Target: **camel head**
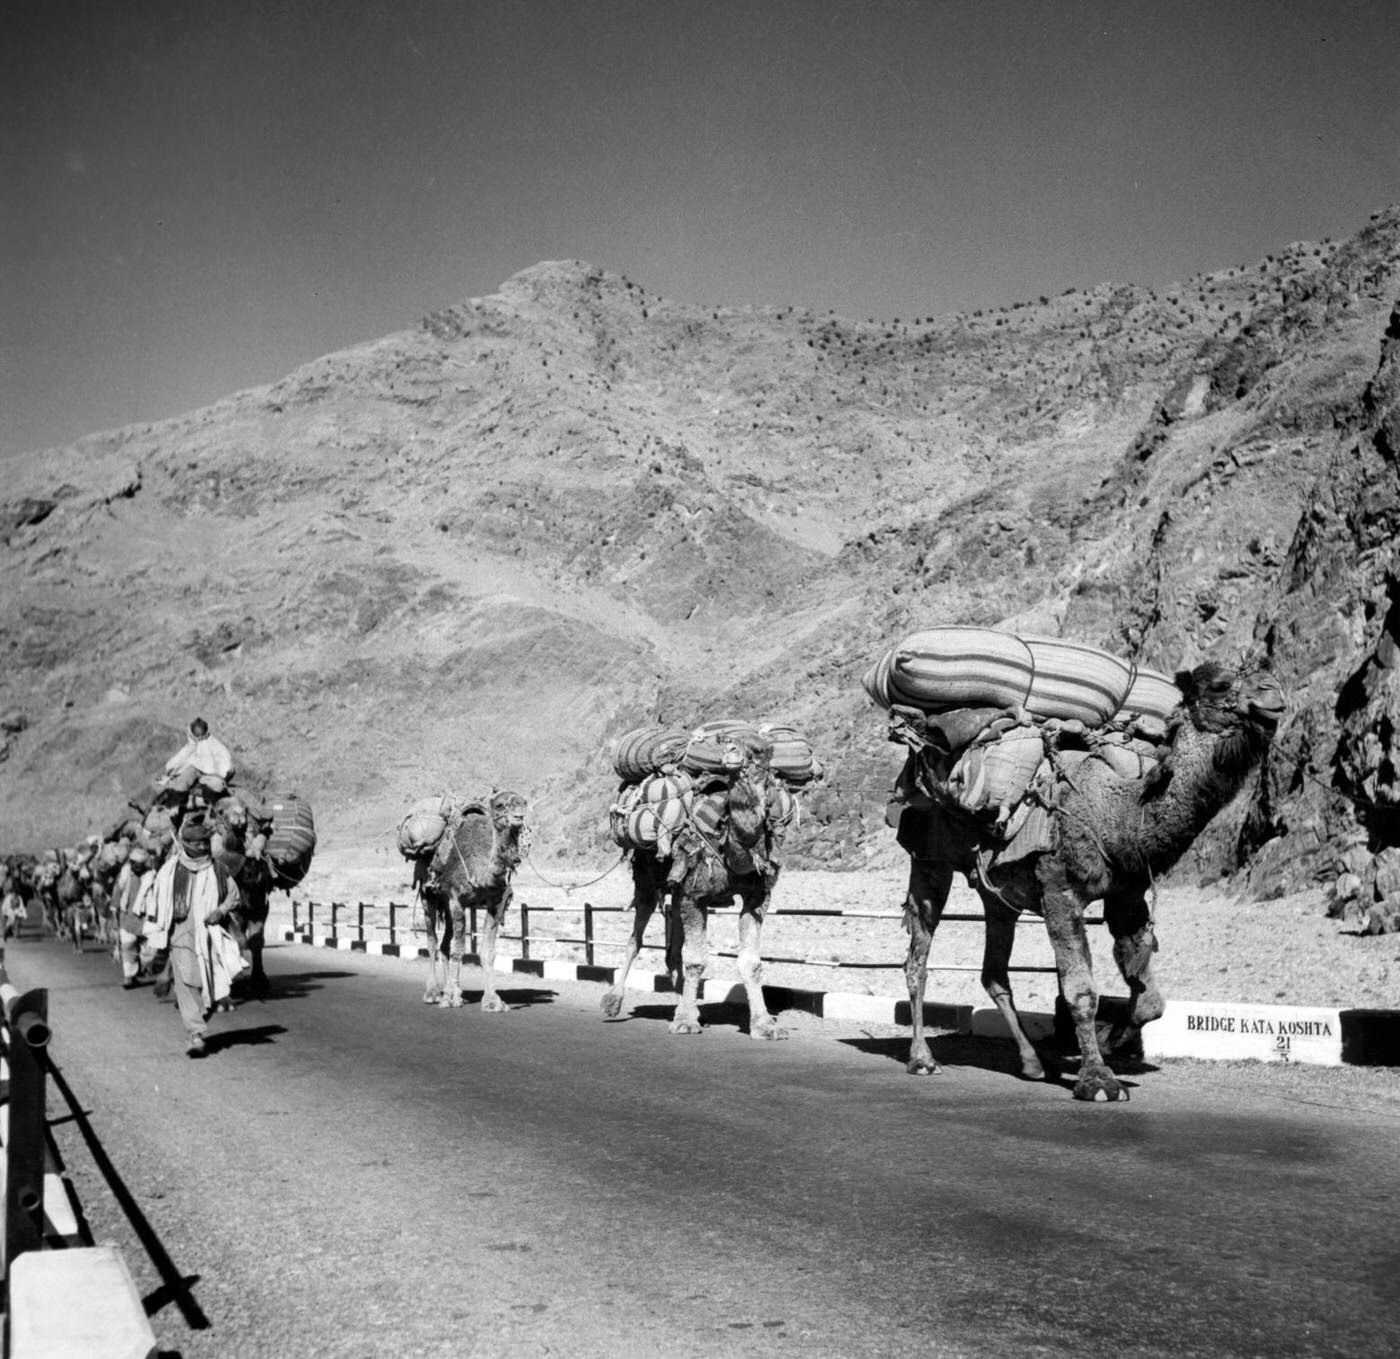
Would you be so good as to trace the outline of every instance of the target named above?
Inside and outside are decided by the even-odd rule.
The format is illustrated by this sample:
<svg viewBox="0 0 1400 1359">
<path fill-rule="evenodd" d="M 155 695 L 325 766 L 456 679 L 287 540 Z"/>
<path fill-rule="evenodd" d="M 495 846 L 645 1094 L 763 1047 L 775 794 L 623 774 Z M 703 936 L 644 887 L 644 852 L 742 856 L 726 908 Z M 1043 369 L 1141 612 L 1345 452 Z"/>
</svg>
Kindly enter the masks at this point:
<svg viewBox="0 0 1400 1359">
<path fill-rule="evenodd" d="M 1209 773 L 1203 766 L 1200 771 L 1216 789 L 1223 805 L 1225 791 L 1232 792 L 1261 759 L 1286 711 L 1286 700 L 1276 678 L 1261 668 L 1233 671 L 1211 660 L 1173 677 L 1184 699 L 1168 723 L 1167 755 L 1145 781 L 1144 796 L 1161 796 L 1192 750 L 1208 751 Z"/>
<path fill-rule="evenodd" d="M 525 798 L 510 790 L 494 790 L 489 801 L 491 822 L 498 836 L 503 839 L 519 835 L 525 826 L 528 804 Z"/>
<path fill-rule="evenodd" d="M 1213 661 L 1208 661 L 1190 670 L 1176 673 L 1175 680 L 1184 697 L 1184 713 L 1198 730 L 1219 734 L 1248 728 L 1268 741 L 1286 713 L 1286 702 L 1277 680 L 1263 668 L 1233 672 Z"/>
</svg>

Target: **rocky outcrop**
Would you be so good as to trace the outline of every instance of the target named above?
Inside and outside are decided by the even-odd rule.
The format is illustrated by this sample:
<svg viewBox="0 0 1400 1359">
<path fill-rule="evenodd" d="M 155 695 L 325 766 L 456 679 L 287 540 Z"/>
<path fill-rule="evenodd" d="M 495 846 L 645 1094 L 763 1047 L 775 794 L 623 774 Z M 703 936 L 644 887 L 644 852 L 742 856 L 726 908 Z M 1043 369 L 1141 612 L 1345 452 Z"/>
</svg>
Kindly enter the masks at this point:
<svg viewBox="0 0 1400 1359">
<path fill-rule="evenodd" d="M 237 747 L 276 754 L 265 775 L 300 786 L 349 834 L 384 835 L 423 785 L 519 786 L 547 808 L 534 852 L 589 859 L 607 851 L 608 736 L 640 721 L 747 713 L 795 722 L 820 750 L 828 774 L 811 793 L 788 862 L 832 865 L 895 862 L 882 808 L 901 759 L 858 685 L 861 673 L 897 636 L 956 622 L 1065 635 L 1170 673 L 1206 660 L 1269 662 L 1293 703 L 1259 778 L 1212 823 L 1179 873 L 1238 876 L 1257 895 L 1355 877 L 1355 901 L 1388 901 L 1395 797 L 1396 486 L 1400 211 L 1387 211 L 1341 243 L 1303 244 L 1160 291 L 1107 284 L 1022 304 L 952 316 L 861 321 L 786 307 L 707 307 L 677 303 L 577 260 L 537 264 L 489 296 L 448 305 L 413 329 L 313 361 L 280 381 L 175 419 L 101 434 L 17 465 L 0 496 L 0 710 L 22 705 L 31 723 L 0 768 L 0 817 L 12 836 L 40 825 L 74 837 L 107 820 L 111 800 L 201 712 Z"/>
</svg>

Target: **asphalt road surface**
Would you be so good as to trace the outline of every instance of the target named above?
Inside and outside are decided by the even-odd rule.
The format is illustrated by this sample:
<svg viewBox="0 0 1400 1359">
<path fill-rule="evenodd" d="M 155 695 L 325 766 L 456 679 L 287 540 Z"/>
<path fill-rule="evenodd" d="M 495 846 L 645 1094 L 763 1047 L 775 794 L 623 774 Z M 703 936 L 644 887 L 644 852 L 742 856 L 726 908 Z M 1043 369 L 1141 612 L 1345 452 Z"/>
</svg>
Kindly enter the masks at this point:
<svg viewBox="0 0 1400 1359">
<path fill-rule="evenodd" d="M 187 1060 L 177 1011 L 145 989 L 126 993 L 108 952 L 31 938 L 8 945 L 6 967 L 17 988 L 47 987 L 52 1038 L 51 1129 L 94 1240 L 116 1242 L 135 1276 L 164 1355 L 195 1359 L 253 1356 L 581 1356 L 977 1356 L 1347 1356 L 1400 1354 L 1400 1079 L 1395 1072 L 1176 1062 L 1134 1075 L 1128 1105 L 1080 1105 L 1065 1086 L 1016 1080 L 1009 1045 L 950 1036 L 934 1042 L 946 1074 L 909 1078 L 898 1033 L 796 1017 L 789 1042 L 750 1041 L 742 1009 L 702 1007 L 710 1030 L 695 1038 L 668 1037 L 669 997 L 630 996 L 623 1022 L 601 1021 L 598 985 L 507 978 L 508 1015 L 423 1006 L 425 965 L 290 944 L 268 949 L 274 994 L 214 1018 L 208 1059 Z M 469 1002 L 479 996 L 479 972 L 466 970 Z"/>
</svg>

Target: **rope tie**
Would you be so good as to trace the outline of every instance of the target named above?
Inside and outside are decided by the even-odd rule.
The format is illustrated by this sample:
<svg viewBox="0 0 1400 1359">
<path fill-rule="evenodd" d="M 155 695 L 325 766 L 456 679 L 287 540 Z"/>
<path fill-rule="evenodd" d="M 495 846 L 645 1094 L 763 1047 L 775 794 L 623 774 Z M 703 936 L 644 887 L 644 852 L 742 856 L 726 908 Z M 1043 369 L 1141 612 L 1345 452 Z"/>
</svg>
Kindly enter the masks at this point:
<svg viewBox="0 0 1400 1359">
<path fill-rule="evenodd" d="M 627 859 L 627 850 L 624 849 L 616 862 L 596 877 L 585 882 L 571 885 L 555 882 L 546 877 L 534 864 L 532 858 L 526 856 L 525 860 L 538 878 L 548 886 L 558 889 L 563 890 L 566 896 L 571 896 L 574 892 L 594 885 L 610 875 Z"/>
</svg>

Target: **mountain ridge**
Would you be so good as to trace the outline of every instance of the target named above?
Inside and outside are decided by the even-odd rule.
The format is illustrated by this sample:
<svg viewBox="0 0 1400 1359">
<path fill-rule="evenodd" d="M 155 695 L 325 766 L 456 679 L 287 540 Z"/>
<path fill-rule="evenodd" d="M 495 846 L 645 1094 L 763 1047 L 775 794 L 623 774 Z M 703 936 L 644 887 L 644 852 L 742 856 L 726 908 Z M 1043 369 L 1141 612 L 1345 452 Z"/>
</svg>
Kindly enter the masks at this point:
<svg viewBox="0 0 1400 1359">
<path fill-rule="evenodd" d="M 1216 269 L 1165 291 L 1106 284 L 1004 308 L 929 318 L 861 321 L 792 307 L 702 307 L 670 301 L 583 261 L 546 261 L 398 332 L 328 355 L 187 415 L 93 435 L 17 466 L 0 500 L 7 581 L 0 707 L 24 714 L 0 764 L 0 820 L 9 841 L 53 844 L 107 823 L 176 746 L 187 717 L 202 711 L 261 779 L 299 786 L 337 834 L 388 839 L 402 807 L 426 791 L 510 783 L 533 798 L 542 857 L 592 859 L 606 846 L 610 737 L 653 717 L 689 723 L 732 712 L 794 721 L 812 735 L 829 775 L 810 795 L 792 861 L 822 867 L 888 862 L 894 851 L 881 811 L 898 759 L 857 682 L 864 666 L 904 631 L 948 621 L 1066 634 L 1167 671 L 1207 657 L 1269 659 L 1298 700 L 1262 779 L 1213 825 L 1186 871 L 1212 877 L 1243 871 L 1264 894 L 1333 876 L 1363 830 L 1372 855 L 1389 841 L 1344 807 L 1326 762 L 1346 723 L 1327 707 L 1385 636 L 1387 570 L 1377 535 L 1397 497 L 1393 462 L 1376 444 L 1393 412 L 1385 349 L 1400 268 L 1400 211 L 1390 208 L 1345 242 L 1296 243 L 1248 268 Z M 1325 534 L 1332 577 L 1319 592 L 1307 533 L 1329 488 L 1337 507 Z M 1327 798 L 1291 791 L 1317 759 Z"/>
</svg>

